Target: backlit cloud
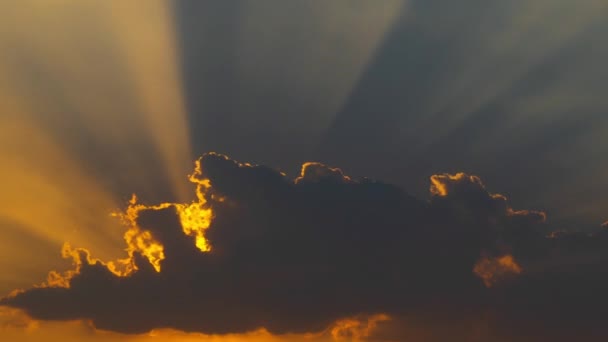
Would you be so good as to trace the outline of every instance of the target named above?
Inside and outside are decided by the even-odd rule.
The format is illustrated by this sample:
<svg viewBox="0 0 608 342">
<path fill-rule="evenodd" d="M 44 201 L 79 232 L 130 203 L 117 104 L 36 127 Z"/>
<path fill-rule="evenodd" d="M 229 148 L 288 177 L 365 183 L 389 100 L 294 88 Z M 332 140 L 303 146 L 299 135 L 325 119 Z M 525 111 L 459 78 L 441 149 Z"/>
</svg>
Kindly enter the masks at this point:
<svg viewBox="0 0 608 342">
<path fill-rule="evenodd" d="M 0 304 L 22 309 L 35 320 L 89 321 L 95 328 L 119 333 L 140 334 L 164 328 L 203 334 L 240 334 L 263 330 L 273 335 L 296 334 L 324 334 L 340 340 L 375 340 L 376 327 L 405 319 L 411 321 L 436 316 L 439 326 L 489 312 L 498 319 L 488 334 L 508 336 L 502 323 L 526 327 L 524 310 L 555 319 L 555 304 L 573 309 L 587 305 L 589 300 L 606 301 L 602 293 L 593 291 L 580 298 L 578 280 L 594 279 L 596 285 L 608 282 L 590 269 L 567 268 L 566 261 L 551 264 L 551 260 L 593 259 L 598 267 L 606 261 L 602 249 L 607 239 L 602 235 L 580 237 L 570 234 L 553 234 L 547 238 L 544 212 L 514 210 L 504 196 L 490 193 L 478 177 L 463 174 L 431 176 L 431 200 L 419 201 L 397 187 L 368 179 L 354 180 L 338 169 L 318 163 L 305 163 L 300 176 L 294 179 L 267 167 L 236 162 L 222 155 L 212 153 L 202 156 L 190 178 L 198 198 L 190 203 L 139 204 L 134 197 L 124 214 L 118 214 L 126 226 L 127 257 L 110 263 L 95 259 L 93 251 L 64 246 L 64 256 L 72 259 L 75 267 L 66 273 L 52 272 L 47 283 L 3 298 Z M 565 315 L 578 325 L 561 326 L 565 331 L 590 323 L 577 322 L 588 315 Z M 549 284 L 556 287 L 551 296 L 539 291 Z"/>
</svg>

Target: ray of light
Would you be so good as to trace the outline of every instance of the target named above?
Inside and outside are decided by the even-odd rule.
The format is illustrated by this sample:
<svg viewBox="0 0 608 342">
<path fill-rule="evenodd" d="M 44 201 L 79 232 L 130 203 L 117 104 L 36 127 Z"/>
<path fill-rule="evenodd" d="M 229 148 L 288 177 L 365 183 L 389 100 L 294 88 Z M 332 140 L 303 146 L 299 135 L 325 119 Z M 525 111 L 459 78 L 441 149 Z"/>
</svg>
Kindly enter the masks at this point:
<svg viewBox="0 0 608 342">
<path fill-rule="evenodd" d="M 128 68 L 131 72 L 137 97 L 140 101 L 145 118 L 144 123 L 150 131 L 163 162 L 167 169 L 170 180 L 173 184 L 177 199 L 183 201 L 190 198 L 190 189 L 184 178 L 189 171 L 192 158 L 188 125 L 183 97 L 182 82 L 180 78 L 178 47 L 175 36 L 173 18 L 169 1 L 155 0 L 143 6 L 136 2 L 114 1 L 107 9 L 107 15 L 112 18 L 112 27 L 116 28 L 114 35 L 125 52 Z"/>
<path fill-rule="evenodd" d="M 167 1 L 153 0 L 144 7 L 118 1 L 87 1 L 51 0 L 43 3 L 27 0 L 17 5 L 3 2 L 2 10 L 7 18 L 0 29 L 4 54 L 3 63 L 10 72 L 6 79 L 34 108 L 30 116 L 59 141 L 61 146 L 77 152 L 79 158 L 87 158 L 86 154 L 100 153 L 88 159 L 100 158 L 106 153 L 104 167 L 114 167 L 112 171 L 138 174 L 141 181 L 145 175 L 166 174 L 171 190 L 179 197 L 188 194 L 186 177 L 191 161 L 187 120 L 181 95 L 181 85 L 171 12 Z M 137 182 L 137 177 L 127 177 L 121 183 Z M 149 172 L 155 164 L 160 169 Z M 86 147 L 73 147 L 80 144 Z"/>
<path fill-rule="evenodd" d="M 57 247 L 69 240 L 85 245 L 95 245 L 102 255 L 110 256 L 119 253 L 121 244 L 119 224 L 107 214 L 116 207 L 113 197 L 85 172 L 34 123 L 25 119 L 22 110 L 14 106 L 6 107 L 11 99 L 4 96 L 7 92 L 2 90 L 0 98 L 5 111 L 0 121 L 0 162 L 3 166 L 0 170 L 0 183 L 2 187 L 0 194 L 0 217 L 2 217 L 2 240 L 1 257 L 6 263 L 0 278 L 19 276 L 23 281 L 19 286 L 24 286 L 33 281 L 21 272 L 27 271 L 39 271 L 29 277 L 39 277 L 45 273 L 44 268 L 48 268 L 49 256 L 59 257 Z M 47 255 L 36 254 L 35 262 L 28 265 L 34 269 L 23 268 L 23 263 L 31 259 L 33 238 L 15 239 L 8 235 L 10 229 L 25 229 L 35 238 L 50 242 L 53 248 L 36 251 Z M 3 293 L 10 290 L 8 282 L 3 280 L 1 289 Z"/>
<path fill-rule="evenodd" d="M 135 192 L 153 201 L 157 199 L 188 201 L 191 197 L 187 176 L 192 161 L 187 120 L 183 101 L 171 2 L 160 0 L 147 1 L 145 6 L 131 2 L 94 0 L 90 1 L 68 0 L 25 0 L 18 3 L 0 2 L 3 19 L 0 26 L 0 166 L 0 256 L 4 270 L 0 277 L 0 292 L 4 293 L 12 287 L 38 283 L 44 268 L 61 268 L 60 246 L 66 241 L 95 250 L 99 257 L 111 260 L 124 254 L 120 220 L 109 216 Z M 27 267 L 22 264 L 30 257 L 33 239 L 40 240 L 37 261 Z M 15 230 L 25 231 L 22 235 L 8 233 Z"/>
<path fill-rule="evenodd" d="M 294 151 L 306 153 L 311 150 L 351 91 L 386 34 L 407 7 L 408 0 L 386 0 L 379 4 L 364 0 L 342 0 L 313 2 L 272 0 L 266 1 L 238 0 L 230 2 L 178 2 L 179 14 L 187 72 L 186 81 L 188 85 L 190 109 L 204 121 L 223 128 L 220 132 L 208 132 L 204 139 L 215 146 L 204 145 L 208 148 L 237 156 L 247 148 L 248 158 L 267 161 L 278 139 Z M 256 143 L 246 147 L 240 141 L 256 137 Z M 283 167 L 290 156 L 273 164 Z"/>
<path fill-rule="evenodd" d="M 408 0 L 386 0 L 381 5 L 367 1 L 295 2 L 287 3 L 278 0 L 261 2 L 253 0 L 243 1 L 236 47 L 238 52 L 237 69 L 245 82 L 242 86 L 249 91 L 242 94 L 244 103 L 250 103 L 273 86 L 282 85 L 291 92 L 306 97 L 312 94 L 320 112 L 311 112 L 301 118 L 290 116 L 287 125 L 305 125 L 313 121 L 317 129 L 323 130 L 330 124 L 334 115 L 347 98 L 387 33 L 406 10 Z"/>
<path fill-rule="evenodd" d="M 487 5 L 488 11 L 475 18 L 467 18 L 478 23 L 474 31 L 468 33 L 461 43 L 453 58 L 443 71 L 443 75 L 436 83 L 435 93 L 430 94 L 426 106 L 422 111 L 422 120 L 417 126 L 411 127 L 409 133 L 414 133 L 424 127 L 432 127 L 435 138 L 440 139 L 465 120 L 470 115 L 508 91 L 534 68 L 546 62 L 548 58 L 570 44 L 587 29 L 605 18 L 608 10 L 608 6 L 605 2 L 593 0 L 585 0 L 575 3 L 567 1 L 534 0 L 534 1 L 517 1 L 507 4 Z M 452 30 L 467 30 L 461 22 L 462 27 L 451 27 Z M 434 32 L 446 35 L 449 32 Z M 501 20 L 501 26 L 495 23 Z M 443 124 L 436 124 L 439 119 Z M 430 33 L 435 30 L 429 27 Z"/>
<path fill-rule="evenodd" d="M 577 92 L 569 92 L 567 97 L 563 97 L 563 86 L 571 84 L 572 77 L 562 77 L 552 82 L 551 75 L 532 75 L 541 67 L 554 62 L 557 55 L 572 48 L 577 42 L 593 36 L 600 41 L 605 34 L 605 23 L 603 32 L 588 32 L 602 23 L 608 12 L 608 5 L 601 1 L 583 0 L 578 2 L 542 0 L 524 1 L 512 1 L 503 3 L 468 0 L 463 3 L 451 3 L 436 1 L 412 0 L 394 35 L 387 38 L 387 53 L 401 53 L 402 61 L 380 53 L 382 66 L 368 72 L 388 72 L 384 68 L 393 70 L 397 77 L 383 77 L 384 83 L 393 84 L 392 89 L 380 84 L 373 84 L 389 93 L 371 99 L 371 104 L 361 101 L 356 103 L 395 113 L 398 118 L 388 118 L 397 127 L 395 141 L 405 140 L 417 142 L 408 149 L 424 154 L 433 145 L 467 123 L 482 109 L 502 97 L 514 96 L 524 79 L 527 86 L 549 87 L 547 92 L 524 100 L 559 106 L 573 106 L 589 99 L 579 85 Z M 576 73 L 579 68 L 598 67 L 598 63 L 588 64 L 586 57 L 596 55 L 605 48 L 590 43 L 583 57 L 580 53 L 564 69 L 565 74 Z M 530 113 L 507 112 L 513 120 L 530 117 Z M 393 94 L 401 93 L 406 100 L 399 102 Z M 329 127 L 333 127 L 338 123 L 337 119 Z M 344 113 L 347 122 L 349 113 Z M 410 98 L 412 92 L 418 95 Z"/>
<path fill-rule="evenodd" d="M 505 186 L 531 206 L 545 205 L 555 219 L 576 215 L 579 223 L 589 219 L 596 223 L 603 215 L 599 203 L 605 206 L 608 183 L 596 177 L 594 199 L 590 199 L 589 191 L 579 191 L 591 174 L 604 173 L 608 165 L 601 156 L 608 152 L 604 137 L 608 134 L 608 99 L 603 94 L 608 74 L 603 66 L 608 56 L 607 46 L 604 42 L 608 26 L 604 19 L 608 14 L 608 4 L 602 1 L 584 0 L 575 2 L 543 0 L 496 2 L 471 0 L 455 3 L 439 0 L 411 0 L 406 13 L 380 50 L 351 97 L 332 124 L 318 150 L 328 151 L 327 158 L 344 158 L 335 162 L 345 167 L 367 168 L 363 174 L 396 182 L 409 182 L 401 173 L 381 169 L 385 163 L 400 164 L 397 169 L 420 176 L 450 170 L 467 170 L 510 183 Z M 573 205 L 564 205 L 552 191 L 577 195 L 569 201 L 586 207 L 593 217 L 575 214 Z M 520 165 L 518 177 L 502 177 L 505 167 Z M 423 197 L 426 190 L 412 182 L 405 185 Z M 353 162 L 353 150 L 368 157 L 365 162 Z M 531 194 L 525 190 L 538 185 L 539 191 Z"/>
<path fill-rule="evenodd" d="M 575 3 L 567 1 L 535 0 L 533 1 L 517 1 L 496 5 L 485 5 L 490 9 L 476 18 L 467 18 L 476 21 L 477 25 L 472 32 L 465 31 L 467 27 L 449 27 L 450 30 L 461 30 L 468 33 L 459 45 L 446 69 L 442 69 L 443 74 L 435 83 L 435 92 L 429 95 L 426 105 L 421 111 L 421 120 L 415 125 L 403 128 L 406 134 L 419 134 L 431 128 L 433 132 L 433 139 L 424 139 L 420 148 L 443 138 L 481 108 L 508 92 L 520 81 L 530 74 L 533 69 L 547 63 L 549 59 L 578 40 L 588 29 L 601 22 L 608 13 L 608 4 L 602 1 L 584 0 Z M 580 91 L 568 93 L 570 97 L 561 97 L 561 101 L 556 102 L 555 98 L 561 95 L 561 88 L 573 83 L 567 78 L 562 77 L 551 84 L 548 91 L 539 98 L 529 97 L 528 101 L 543 101 L 552 103 L 552 108 L 561 108 L 565 105 L 571 107 L 576 104 L 572 96 L 584 96 Z M 522 117 L 530 118 L 530 113 L 513 111 L 508 114 L 515 120 Z M 550 108 L 544 108 L 544 112 L 535 115 L 554 115 Z M 575 70 L 562 70 L 566 75 Z M 585 68 L 583 61 L 574 61 Z M 496 21 L 501 21 L 503 25 L 497 25 Z M 435 32 L 445 35 L 449 32 Z M 435 29 L 428 27 L 430 33 Z"/>
</svg>

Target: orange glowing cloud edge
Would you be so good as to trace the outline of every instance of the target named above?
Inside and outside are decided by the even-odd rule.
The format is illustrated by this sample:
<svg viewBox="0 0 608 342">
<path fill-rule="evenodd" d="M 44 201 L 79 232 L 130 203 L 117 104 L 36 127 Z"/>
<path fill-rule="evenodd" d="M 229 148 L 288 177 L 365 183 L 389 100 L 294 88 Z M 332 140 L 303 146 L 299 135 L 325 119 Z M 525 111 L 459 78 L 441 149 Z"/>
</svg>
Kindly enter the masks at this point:
<svg viewBox="0 0 608 342">
<path fill-rule="evenodd" d="M 458 182 L 468 180 L 481 186 L 483 186 L 480 178 L 476 176 L 466 174 L 461 172 L 454 174 L 439 174 L 430 176 L 431 185 L 429 190 L 432 195 L 442 197 L 446 197 L 449 192 L 448 186 L 450 182 Z"/>
<path fill-rule="evenodd" d="M 154 329 L 144 334 L 129 336 L 109 331 L 97 330 L 91 320 L 73 320 L 58 322 L 46 322 L 30 318 L 24 310 L 0 306 L 0 333 L 10 332 L 15 333 L 25 333 L 31 336 L 41 336 L 48 340 L 50 336 L 59 334 L 63 337 L 67 335 L 81 338 L 92 338 L 96 341 L 109 339 L 119 341 L 145 341 L 161 339 L 163 341 L 256 341 L 260 342 L 305 341 L 348 341 L 353 342 L 366 341 L 378 327 L 379 323 L 390 321 L 390 317 L 384 314 L 368 315 L 360 315 L 338 320 L 321 332 L 295 334 L 275 335 L 263 327 L 249 332 L 232 334 L 219 335 L 189 332 L 185 332 L 169 328 Z"/>
<path fill-rule="evenodd" d="M 150 205 L 139 203 L 137 195 L 133 194 L 126 209 L 122 212 L 114 212 L 109 215 L 119 219 L 127 229 L 123 236 L 126 246 L 127 258 L 106 262 L 91 257 L 91 252 L 83 248 L 73 248 L 67 241 L 62 248 L 62 258 L 71 259 L 75 268 L 62 273 L 55 271 L 50 271 L 46 282 L 36 287 L 64 287 L 69 288 L 70 280 L 76 275 L 80 273 L 80 269 L 85 262 L 90 265 L 101 264 L 116 276 L 127 277 L 137 270 L 137 266 L 134 260 L 134 254 L 138 253 L 145 257 L 157 272 L 161 272 L 161 262 L 165 259 L 164 246 L 156 240 L 150 231 L 142 229 L 137 222 L 141 212 L 151 210 L 161 210 L 173 207 L 178 215 L 184 234 L 195 238 L 195 243 L 200 252 L 210 252 L 212 248 L 204 233 L 209 227 L 213 218 L 213 213 L 206 196 L 211 196 L 214 201 L 223 202 L 227 199 L 210 193 L 211 186 L 210 180 L 202 177 L 201 157 L 194 162 L 194 172 L 188 176 L 188 180 L 196 185 L 195 190 L 196 199 L 189 204 L 165 202 L 160 204 Z M 300 175 L 293 182 L 297 183 L 306 177 L 307 171 L 313 168 L 325 168 L 332 174 L 340 174 L 346 181 L 350 181 L 349 177 L 343 175 L 342 171 L 337 168 L 330 168 L 320 163 L 314 162 L 305 162 L 302 167 Z M 250 168 L 257 166 L 249 163 L 237 163 L 238 167 Z M 285 172 L 280 174 L 286 176 Z M 18 289 L 15 293 L 22 291 Z M 212 152 L 210 154 L 219 155 Z"/>
<path fill-rule="evenodd" d="M 106 262 L 91 257 L 90 251 L 83 248 L 72 248 L 68 242 L 64 243 L 62 250 L 62 258 L 71 259 L 75 268 L 62 273 L 55 271 L 50 271 L 46 282 L 35 287 L 64 287 L 69 288 L 71 279 L 80 272 L 81 267 L 85 263 L 89 265 L 101 264 L 118 277 L 128 277 L 138 269 L 133 254 L 138 253 L 145 257 L 157 272 L 161 272 L 161 261 L 165 259 L 164 246 L 156 240 L 150 231 L 142 229 L 137 222 L 141 212 L 151 210 L 161 210 L 173 207 L 176 211 L 184 234 L 195 239 L 195 244 L 201 252 L 211 252 L 211 246 L 204 236 L 204 231 L 210 226 L 213 215 L 212 210 L 207 202 L 206 196 L 211 186 L 209 180 L 201 178 L 202 172 L 199 158 L 195 163 L 194 172 L 188 176 L 189 181 L 196 185 L 195 192 L 197 199 L 188 204 L 166 202 L 154 205 L 139 204 L 137 196 L 133 194 L 124 212 L 114 212 L 109 215 L 119 219 L 123 225 L 127 228 L 123 236 L 126 246 L 127 258 Z M 221 202 L 225 200 L 212 195 L 213 199 Z M 18 289 L 15 293 L 22 291 Z"/>
<path fill-rule="evenodd" d="M 478 260 L 473 269 L 473 273 L 483 281 L 484 285 L 488 288 L 492 288 L 502 281 L 509 278 L 519 275 L 523 272 L 523 268 L 518 264 L 513 255 L 509 254 L 496 257 L 483 256 Z M 429 190 L 432 196 L 443 197 L 447 197 L 450 193 L 450 186 L 455 183 L 468 182 L 474 184 L 487 192 L 489 197 L 495 200 L 507 202 L 507 197 L 501 194 L 490 193 L 485 186 L 480 177 L 461 172 L 454 174 L 441 174 L 430 176 L 431 185 Z M 540 222 L 546 222 L 547 217 L 545 212 L 529 210 L 515 210 L 508 205 L 505 212 L 510 217 L 534 215 L 538 217 Z M 553 236 L 550 233 L 549 237 Z"/>
<path fill-rule="evenodd" d="M 493 258 L 483 257 L 478 261 L 474 267 L 473 271 L 479 278 L 483 280 L 485 287 L 491 288 L 504 279 L 521 274 L 523 270 L 519 264 L 517 263 L 512 255 L 508 254 L 502 256 Z"/>
<path fill-rule="evenodd" d="M 167 202 L 154 205 L 139 204 L 136 194 L 132 195 L 127 207 L 123 212 L 115 212 L 110 215 L 119 218 L 127 229 L 124 235 L 128 257 L 107 262 L 91 257 L 91 253 L 85 248 L 73 248 L 66 242 L 62 249 L 62 256 L 67 259 L 72 259 L 75 269 L 62 273 L 50 271 L 46 282 L 34 287 L 62 287 L 69 288 L 71 279 L 79 273 L 83 264 L 93 265 L 101 264 L 118 277 L 127 277 L 138 270 L 134 258 L 135 252 L 145 256 L 157 272 L 161 272 L 161 262 L 165 257 L 163 245 L 155 239 L 150 231 L 142 229 L 137 222 L 141 212 L 149 210 L 161 210 L 173 207 L 178 215 L 184 234 L 195 238 L 195 244 L 202 253 L 212 252 L 212 245 L 205 237 L 205 230 L 209 228 L 214 216 L 207 199 L 209 195 L 214 201 L 223 202 L 227 200 L 209 193 L 212 185 L 209 179 L 203 178 L 201 158 L 194 162 L 194 172 L 188 176 L 188 180 L 195 185 L 196 200 L 188 204 Z M 377 324 L 392 319 L 388 315 L 380 313 L 373 315 L 352 317 L 340 319 L 321 334 L 329 334 L 336 340 L 348 339 L 356 341 L 370 336 Z M 507 277 L 517 275 L 523 271 L 512 255 L 508 254 L 495 258 L 483 257 L 474 265 L 473 272 L 490 288 Z M 486 189 L 479 177 L 461 173 L 436 175 L 430 176 L 431 184 L 430 193 L 434 196 L 446 197 L 449 193 L 449 182 L 468 180 Z M 352 182 L 351 178 L 343 174 L 340 168 L 331 168 L 316 162 L 306 162 L 302 166 L 300 175 L 292 181 L 295 185 L 310 176 L 340 176 L 346 182 Z M 529 211 L 514 211 L 509 208 L 508 215 L 525 215 Z M 235 163 L 240 167 L 250 168 L 256 166 L 248 163 Z M 493 198 L 507 200 L 504 196 L 497 194 L 489 194 Z M 13 296 L 24 290 L 17 290 L 8 296 Z M 324 169 L 323 173 L 319 174 L 319 169 Z"/>
<path fill-rule="evenodd" d="M 353 342 L 364 341 L 371 336 L 378 327 L 379 323 L 391 321 L 391 317 L 385 314 L 375 314 L 371 315 L 359 315 L 338 320 L 322 331 L 318 332 L 311 332 L 297 335 L 304 340 L 310 340 L 315 341 L 324 337 L 329 337 L 335 341 L 348 341 Z M 171 329 L 156 329 L 149 332 L 148 336 L 156 337 L 176 335 L 178 336 L 184 334 L 183 332 Z M 246 337 L 270 337 L 275 336 L 263 327 L 242 335 Z M 191 335 L 207 336 L 208 335 L 198 333 L 190 334 Z M 289 335 L 284 337 L 290 337 Z"/>
<path fill-rule="evenodd" d="M 450 192 L 450 184 L 452 183 L 467 182 L 475 184 L 488 193 L 491 198 L 497 200 L 507 201 L 507 197 L 501 194 L 490 193 L 487 189 L 481 178 L 475 175 L 470 175 L 463 172 L 459 172 L 455 174 L 448 174 L 448 173 L 433 175 L 430 178 L 431 185 L 430 186 L 429 191 L 432 196 L 443 197 L 447 197 Z M 537 215 L 541 218 L 541 222 L 545 222 L 547 217 L 545 212 L 532 210 L 515 210 L 508 206 L 507 211 L 507 215 L 512 216 L 524 216 L 532 214 Z M 608 222 L 606 222 L 605 226 L 608 226 Z"/>
<path fill-rule="evenodd" d="M 127 258 L 106 262 L 91 257 L 91 253 L 87 250 L 82 248 L 73 249 L 67 241 L 62 248 L 62 257 L 73 260 L 75 270 L 70 270 L 61 274 L 55 270 L 50 272 L 46 283 L 38 286 L 47 287 L 69 287 L 69 283 L 73 276 L 79 273 L 80 267 L 85 261 L 90 265 L 100 263 L 117 276 L 126 277 L 138 270 L 134 260 L 134 253 L 139 253 L 147 258 L 157 272 L 161 272 L 161 261 L 165 259 L 164 246 L 153 237 L 151 232 L 140 227 L 137 222 L 140 213 L 149 210 L 161 210 L 171 207 L 176 209 L 184 234 L 195 238 L 195 243 L 200 252 L 210 252 L 212 248 L 204 233 L 211 224 L 213 217 L 213 212 L 206 198 L 211 188 L 210 180 L 202 177 L 201 157 L 194 162 L 194 172 L 188 176 L 188 180 L 196 186 L 195 190 L 196 200 L 188 204 L 166 202 L 154 205 L 139 204 L 137 196 L 133 194 L 124 212 L 112 212 L 111 216 L 119 218 L 127 229 L 123 236 L 127 246 L 126 250 L 128 254 Z M 430 191 L 431 195 L 442 197 L 449 196 L 449 182 L 469 181 L 476 184 L 485 190 L 485 186 L 478 176 L 470 175 L 461 172 L 454 174 L 438 174 L 430 177 L 431 184 Z M 346 182 L 352 182 L 351 178 L 345 175 L 340 168 L 332 168 L 318 162 L 306 162 L 302 165 L 300 175 L 292 181 L 296 184 L 307 178 L 312 171 L 314 177 L 326 175 L 338 175 Z M 525 210 L 516 211 L 508 207 L 508 215 L 526 215 L 532 212 Z M 255 168 L 255 164 L 237 162 L 238 167 Z M 488 194 L 493 198 L 506 200 L 505 196 L 498 194 Z M 512 256 L 506 255 L 513 262 L 520 273 L 521 269 L 515 262 Z M 212 195 L 214 200 L 221 202 L 227 200 Z M 475 268 L 475 273 L 486 282 L 485 278 L 476 271 L 479 264 Z M 545 219 L 545 213 L 535 211 Z M 324 170 L 322 174 L 318 173 L 320 169 Z M 282 171 L 280 175 L 287 176 Z M 212 152 L 209 154 L 219 155 Z"/>
<path fill-rule="evenodd" d="M 331 329 L 330 327 L 330 334 L 334 340 L 341 340 L 358 341 L 370 337 L 372 333 L 377 327 L 378 323 L 392 320 L 387 314 L 378 314 L 367 317 L 366 319 L 362 318 L 348 318 L 337 321 Z"/>
</svg>

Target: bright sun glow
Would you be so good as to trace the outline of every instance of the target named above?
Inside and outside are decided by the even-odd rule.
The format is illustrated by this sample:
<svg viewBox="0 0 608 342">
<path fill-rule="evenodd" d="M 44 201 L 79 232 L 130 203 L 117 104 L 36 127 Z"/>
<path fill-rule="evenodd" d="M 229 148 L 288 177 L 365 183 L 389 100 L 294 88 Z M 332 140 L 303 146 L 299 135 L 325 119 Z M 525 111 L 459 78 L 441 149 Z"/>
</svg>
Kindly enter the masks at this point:
<svg viewBox="0 0 608 342">
<path fill-rule="evenodd" d="M 187 235 L 195 238 L 195 244 L 201 252 L 207 252 L 211 251 L 211 246 L 204 235 L 205 230 L 210 226 L 213 215 L 212 210 L 207 204 L 205 196 L 206 192 L 210 187 L 209 180 L 199 177 L 202 175 L 200 161 L 195 162 L 195 171 L 189 176 L 189 180 L 196 185 L 196 200 L 189 203 L 171 203 L 167 202 L 155 205 L 146 205 L 138 203 L 137 195 L 133 195 L 125 212 L 113 213 L 112 215 L 121 219 L 124 225 L 128 228 L 124 235 L 124 239 L 128 246 L 127 251 L 131 260 L 135 252 L 140 253 L 147 258 L 157 272 L 161 272 L 161 262 L 165 257 L 163 245 L 155 239 L 150 231 L 141 228 L 138 224 L 139 215 L 143 211 L 166 209 L 172 207 L 176 209 L 176 212 L 179 217 L 183 232 Z M 133 265 L 132 262 L 124 263 L 122 264 Z"/>
<path fill-rule="evenodd" d="M 172 199 L 186 204 L 193 198 L 186 176 L 192 160 L 188 124 L 183 98 L 179 56 L 170 1 L 150 0 L 143 7 L 139 2 L 123 1 L 25 0 L 17 2 L 3 1 L 0 6 L 3 18 L 0 24 L 0 48 L 3 52 L 0 68 L 0 206 L 0 265 L 5 270 L 0 277 L 0 293 L 38 281 L 45 268 L 63 268 L 57 252 L 64 240 L 92 250 L 101 258 L 111 261 L 123 254 L 120 222 L 107 214 L 118 209 L 128 194 L 136 193 L 152 201 Z M 152 260 L 162 259 L 162 248 L 154 244 L 146 233 L 134 229 L 124 236 L 136 250 L 146 250 L 146 256 Z M 40 255 L 26 255 L 26 244 L 37 240 Z M 27 261 L 28 267 L 18 267 L 17 259 Z M 201 217 L 194 207 L 189 209 L 192 217 Z M 195 228 L 189 228 L 191 234 L 199 234 Z"/>
</svg>

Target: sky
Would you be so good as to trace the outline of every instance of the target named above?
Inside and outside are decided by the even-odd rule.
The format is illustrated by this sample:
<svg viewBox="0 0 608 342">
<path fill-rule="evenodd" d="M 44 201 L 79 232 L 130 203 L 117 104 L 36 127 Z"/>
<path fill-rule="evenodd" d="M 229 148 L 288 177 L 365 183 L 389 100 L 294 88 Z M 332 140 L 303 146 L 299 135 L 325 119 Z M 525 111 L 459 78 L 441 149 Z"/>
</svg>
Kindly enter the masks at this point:
<svg viewBox="0 0 608 342">
<path fill-rule="evenodd" d="M 419 341 L 603 341 L 608 339 L 605 286 L 608 261 L 608 160 L 608 100 L 603 91 L 608 85 L 607 3 L 597 0 L 457 1 L 442 0 L 228 1 L 162 0 L 133 1 L 104 0 L 25 0 L 0 3 L 0 339 L 14 341 Z"/>
</svg>

